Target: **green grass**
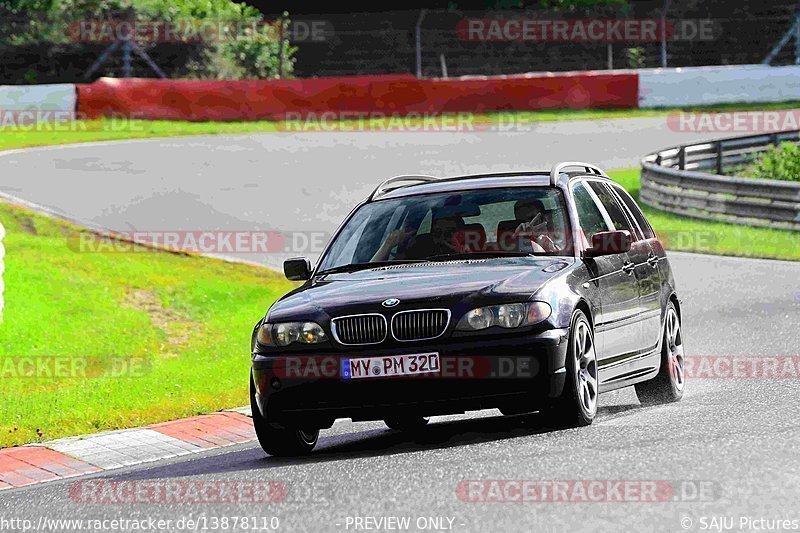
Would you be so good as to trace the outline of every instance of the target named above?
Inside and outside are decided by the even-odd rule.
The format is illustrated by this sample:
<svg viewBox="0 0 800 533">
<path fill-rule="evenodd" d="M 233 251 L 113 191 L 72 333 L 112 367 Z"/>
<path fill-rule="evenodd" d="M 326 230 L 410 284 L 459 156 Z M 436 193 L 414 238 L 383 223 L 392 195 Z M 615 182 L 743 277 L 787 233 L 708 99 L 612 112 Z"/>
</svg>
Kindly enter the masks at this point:
<svg viewBox="0 0 800 533">
<path fill-rule="evenodd" d="M 78 121 L 69 125 L 61 125 L 56 132 L 45 125 L 18 130 L 0 129 L 0 150 L 52 145 L 115 140 L 215 134 L 238 134 L 264 132 L 282 132 L 286 134 L 302 131 L 314 131 L 317 124 L 323 124 L 316 129 L 351 132 L 362 128 L 357 121 L 345 120 L 332 123 L 328 126 L 323 122 L 303 122 L 285 123 L 270 121 L 238 122 L 203 122 L 157 121 L 114 119 L 103 119 L 90 121 Z M 666 116 L 677 111 L 744 111 L 800 108 L 800 100 L 776 103 L 750 104 L 726 104 L 698 107 L 651 109 L 571 109 L 474 114 L 467 121 L 477 126 L 488 124 L 515 125 L 542 122 L 568 120 L 593 120 L 619 118 L 654 117 Z M 412 126 L 420 124 L 420 120 L 409 119 L 405 124 Z M 397 131 L 397 125 L 393 126 L 387 122 L 384 127 Z M 372 129 L 381 129 L 380 122 Z"/>
<path fill-rule="evenodd" d="M 742 225 L 688 218 L 655 209 L 640 203 L 645 214 L 660 238 L 669 250 L 696 252 L 731 256 L 793 260 L 800 260 L 800 232 L 794 231 L 751 227 Z M 640 169 L 631 169 L 608 172 L 610 176 L 624 187 L 638 202 L 640 186 Z"/>
<path fill-rule="evenodd" d="M 0 202 L 0 219 L 6 228 L 5 308 L 0 333 L 0 447 L 119 428 L 132 427 L 246 404 L 248 397 L 249 340 L 253 325 L 274 300 L 293 286 L 274 271 L 202 257 L 141 250 L 137 253 L 79 253 L 68 248 L 68 240 L 81 232 L 79 228 Z M 134 374 L 124 377 L 83 377 L 47 378 L 11 377 L 24 357 L 44 358 L 53 355 L 74 357 L 73 362 L 89 362 L 90 369 L 114 356 L 120 364 L 141 363 Z"/>
</svg>

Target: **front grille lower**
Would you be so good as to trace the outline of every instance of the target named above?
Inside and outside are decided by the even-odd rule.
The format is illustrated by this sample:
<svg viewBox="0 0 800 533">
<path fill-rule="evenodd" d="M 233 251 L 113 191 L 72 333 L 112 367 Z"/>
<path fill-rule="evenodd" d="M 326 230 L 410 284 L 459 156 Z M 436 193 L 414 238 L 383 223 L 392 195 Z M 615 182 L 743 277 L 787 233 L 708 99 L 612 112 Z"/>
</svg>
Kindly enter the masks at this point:
<svg viewBox="0 0 800 533">
<path fill-rule="evenodd" d="M 432 339 L 439 337 L 444 333 L 448 325 L 450 317 L 450 312 L 445 309 L 430 309 L 428 310 L 417 310 L 398 312 L 392 319 L 392 333 L 394 338 L 399 341 L 408 341 Z"/>
<path fill-rule="evenodd" d="M 332 331 L 336 340 L 342 344 L 351 345 L 360 345 L 377 344 L 383 342 L 387 336 L 387 322 L 385 316 L 378 314 L 363 314 L 334 318 L 332 321 Z"/>
</svg>

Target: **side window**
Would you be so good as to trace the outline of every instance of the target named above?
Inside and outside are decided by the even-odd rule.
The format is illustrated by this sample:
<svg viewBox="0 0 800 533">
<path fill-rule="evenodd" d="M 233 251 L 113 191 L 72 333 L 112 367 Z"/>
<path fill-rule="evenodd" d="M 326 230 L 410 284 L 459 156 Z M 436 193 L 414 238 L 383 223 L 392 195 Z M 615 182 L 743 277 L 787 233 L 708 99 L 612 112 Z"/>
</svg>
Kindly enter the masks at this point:
<svg viewBox="0 0 800 533">
<path fill-rule="evenodd" d="M 587 240 L 591 241 L 592 236 L 599 231 L 608 231 L 609 229 L 602 214 L 594 200 L 590 194 L 584 187 L 583 182 L 577 182 L 572 187 L 572 192 L 581 228 Z"/>
<path fill-rule="evenodd" d="M 626 230 L 630 232 L 632 237 L 637 240 L 642 238 L 632 222 L 625 213 L 609 188 L 603 183 L 595 181 L 589 181 L 589 185 L 599 198 L 610 218 L 616 230 Z"/>
<path fill-rule="evenodd" d="M 630 212 L 636 220 L 646 239 L 656 238 L 651 226 L 638 206 L 629 194 L 621 187 L 617 185 L 612 185 L 612 187 L 625 204 Z"/>
</svg>

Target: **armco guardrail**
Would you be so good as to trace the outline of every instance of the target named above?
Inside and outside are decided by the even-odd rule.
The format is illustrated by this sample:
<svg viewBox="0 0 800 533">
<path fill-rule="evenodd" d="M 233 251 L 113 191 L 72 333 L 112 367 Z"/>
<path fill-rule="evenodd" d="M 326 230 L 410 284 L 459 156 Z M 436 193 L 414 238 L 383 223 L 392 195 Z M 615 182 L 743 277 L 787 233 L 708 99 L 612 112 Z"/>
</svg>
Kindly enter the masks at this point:
<svg viewBox="0 0 800 533">
<path fill-rule="evenodd" d="M 756 154 L 779 142 L 800 142 L 800 131 L 783 132 L 717 140 L 670 148 L 647 156 L 642 160 L 642 170 L 640 200 L 645 204 L 666 211 L 691 217 L 782 229 L 800 230 L 800 182 L 793 182 L 728 176 L 724 174 L 751 161 Z"/>
</svg>

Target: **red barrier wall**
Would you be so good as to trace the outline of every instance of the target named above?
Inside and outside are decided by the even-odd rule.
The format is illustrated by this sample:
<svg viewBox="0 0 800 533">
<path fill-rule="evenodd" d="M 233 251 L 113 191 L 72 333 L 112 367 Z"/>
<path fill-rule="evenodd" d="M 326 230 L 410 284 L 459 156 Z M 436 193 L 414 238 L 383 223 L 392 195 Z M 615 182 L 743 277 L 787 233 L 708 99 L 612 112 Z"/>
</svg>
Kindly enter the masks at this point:
<svg viewBox="0 0 800 533">
<path fill-rule="evenodd" d="M 554 109 L 563 108 L 630 108 L 638 106 L 638 75 L 633 73 L 590 73 L 577 73 L 450 79 L 417 79 L 410 75 L 366 76 L 288 80 L 210 81 L 131 79 L 126 80 L 103 78 L 89 85 L 79 85 L 78 111 L 91 117 L 106 116 L 116 113 L 154 120 L 228 121 L 267 119 L 304 116 L 310 113 L 337 112 L 379 113 L 388 114 Z"/>
</svg>

